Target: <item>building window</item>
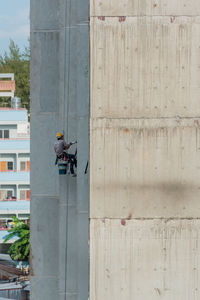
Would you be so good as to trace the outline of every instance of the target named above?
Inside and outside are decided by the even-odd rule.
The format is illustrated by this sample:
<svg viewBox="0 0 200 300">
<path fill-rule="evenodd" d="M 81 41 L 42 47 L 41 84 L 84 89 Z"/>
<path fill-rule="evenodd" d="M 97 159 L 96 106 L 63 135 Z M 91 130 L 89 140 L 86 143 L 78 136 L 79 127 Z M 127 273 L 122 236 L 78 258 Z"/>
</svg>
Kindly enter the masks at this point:
<svg viewBox="0 0 200 300">
<path fill-rule="evenodd" d="M 30 200 L 30 190 L 20 190 L 20 200 Z"/>
<path fill-rule="evenodd" d="M 6 190 L 0 190 L 0 200 L 6 199 Z"/>
<path fill-rule="evenodd" d="M 13 162 L 7 162 L 7 170 L 13 170 Z"/>
<path fill-rule="evenodd" d="M 26 169 L 26 162 L 20 162 L 20 169 L 21 171 L 25 171 Z"/>
<path fill-rule="evenodd" d="M 0 130 L 0 138 L 3 138 L 8 139 L 9 137 L 9 130 Z"/>
<path fill-rule="evenodd" d="M 7 170 L 7 162 L 5 161 L 1 161 L 0 164 L 0 172 L 6 172 Z"/>
<path fill-rule="evenodd" d="M 4 138 L 8 139 L 9 137 L 9 130 L 4 130 Z"/>
<path fill-rule="evenodd" d="M 30 200 L 30 190 L 26 190 L 26 200 Z"/>
<path fill-rule="evenodd" d="M 20 170 L 23 171 L 30 171 L 30 161 L 21 161 L 20 164 Z"/>
<path fill-rule="evenodd" d="M 13 191 L 11 190 L 7 190 L 7 198 L 12 198 L 13 195 Z"/>
<path fill-rule="evenodd" d="M 0 161 L 0 172 L 6 172 L 14 169 L 14 163 L 11 161 L 6 162 L 8 161 Z"/>
<path fill-rule="evenodd" d="M 25 200 L 26 198 L 26 191 L 25 190 L 21 190 L 20 193 L 20 198 L 21 200 Z"/>
</svg>

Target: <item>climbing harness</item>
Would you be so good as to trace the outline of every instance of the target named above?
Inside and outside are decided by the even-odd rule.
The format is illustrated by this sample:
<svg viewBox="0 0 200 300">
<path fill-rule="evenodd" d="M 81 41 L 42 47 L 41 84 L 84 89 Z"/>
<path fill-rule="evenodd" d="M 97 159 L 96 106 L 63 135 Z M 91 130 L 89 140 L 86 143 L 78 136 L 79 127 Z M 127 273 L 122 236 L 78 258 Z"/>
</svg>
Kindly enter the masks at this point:
<svg viewBox="0 0 200 300">
<path fill-rule="evenodd" d="M 61 155 L 56 157 L 55 165 L 57 165 L 58 166 L 59 174 L 60 175 L 70 174 L 71 175 L 74 177 L 76 177 L 76 175 L 74 172 L 74 168 L 78 169 L 77 168 L 77 147 L 74 154 L 69 154 L 66 152 L 65 152 Z M 89 162 L 87 161 L 85 169 L 84 174 L 87 174 Z M 70 144 L 77 144 L 77 141 L 73 142 Z"/>
<path fill-rule="evenodd" d="M 75 154 L 68 154 L 67 152 L 63 152 L 63 154 L 59 156 L 56 157 L 56 161 L 55 164 L 58 165 L 59 175 L 71 174 L 74 177 L 76 177 L 76 175 L 74 171 L 74 168 L 77 168 L 77 148 L 75 151 Z M 76 142 L 72 142 L 71 144 L 75 144 L 78 142 L 74 141 Z"/>
</svg>

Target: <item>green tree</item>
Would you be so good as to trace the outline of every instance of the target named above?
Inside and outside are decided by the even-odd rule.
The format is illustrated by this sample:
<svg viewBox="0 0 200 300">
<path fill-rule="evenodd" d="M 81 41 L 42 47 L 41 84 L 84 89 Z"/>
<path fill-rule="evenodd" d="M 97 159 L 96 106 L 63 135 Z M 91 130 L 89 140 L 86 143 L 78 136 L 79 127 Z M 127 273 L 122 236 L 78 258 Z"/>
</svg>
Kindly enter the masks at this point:
<svg viewBox="0 0 200 300">
<path fill-rule="evenodd" d="M 30 109 L 30 51 L 29 47 L 25 47 L 24 51 L 20 51 L 19 47 L 15 44 L 13 40 L 10 40 L 9 51 L 4 53 L 4 55 L 0 56 L 0 73 L 14 73 L 15 77 L 16 89 L 15 94 L 16 96 L 21 98 L 22 102 L 22 107 L 26 107 L 29 111 Z M 5 101 L 9 104 L 9 98 L 6 99 L 0 98 L 0 102 Z"/>
<path fill-rule="evenodd" d="M 12 217 L 14 223 L 13 228 L 12 228 L 8 230 L 9 234 L 5 237 L 4 243 L 15 237 L 19 237 L 18 238 L 10 247 L 8 252 L 13 260 L 22 261 L 26 261 L 29 259 L 30 247 L 30 230 L 29 226 L 22 221 L 15 217 Z"/>
</svg>

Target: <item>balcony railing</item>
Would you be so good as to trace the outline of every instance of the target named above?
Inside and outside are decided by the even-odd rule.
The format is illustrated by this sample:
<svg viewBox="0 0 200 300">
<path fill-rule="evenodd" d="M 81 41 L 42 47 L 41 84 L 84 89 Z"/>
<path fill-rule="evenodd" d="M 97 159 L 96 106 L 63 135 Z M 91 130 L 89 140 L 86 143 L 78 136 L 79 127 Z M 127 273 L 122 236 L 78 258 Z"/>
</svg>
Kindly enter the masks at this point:
<svg viewBox="0 0 200 300">
<path fill-rule="evenodd" d="M 0 151 L 13 151 L 14 154 L 17 151 L 23 150 L 30 151 L 30 139 L 24 138 L 20 139 L 0 139 Z"/>
<path fill-rule="evenodd" d="M 0 172 L 0 183 L 3 184 L 6 182 L 27 182 L 27 184 L 30 180 L 30 172 L 28 171 L 13 171 L 9 172 Z"/>
<path fill-rule="evenodd" d="M 19 170 L 13 169 L 15 170 L 11 170 L 1 171 L 0 169 L 0 173 L 14 172 L 30 172 L 30 170 Z"/>
<path fill-rule="evenodd" d="M 6 202 L 13 201 L 11 202 L 15 201 L 13 202 L 20 201 L 30 201 L 30 197 L 29 199 L 18 199 L 14 198 L 11 198 L 7 199 L 3 199 L 1 200 L 0 198 L 0 202 Z"/>
<path fill-rule="evenodd" d="M 18 201 L 2 201 L 0 206 L 0 213 L 7 212 L 5 213 L 9 213 L 15 211 L 26 211 L 26 212 L 30 210 L 30 201 L 20 200 L 22 201 L 16 200 Z"/>
<path fill-rule="evenodd" d="M 0 141 L 17 141 L 22 140 L 22 141 L 26 140 L 30 140 L 29 134 L 27 133 L 21 133 L 19 134 L 23 137 L 11 138 L 0 138 Z"/>
</svg>

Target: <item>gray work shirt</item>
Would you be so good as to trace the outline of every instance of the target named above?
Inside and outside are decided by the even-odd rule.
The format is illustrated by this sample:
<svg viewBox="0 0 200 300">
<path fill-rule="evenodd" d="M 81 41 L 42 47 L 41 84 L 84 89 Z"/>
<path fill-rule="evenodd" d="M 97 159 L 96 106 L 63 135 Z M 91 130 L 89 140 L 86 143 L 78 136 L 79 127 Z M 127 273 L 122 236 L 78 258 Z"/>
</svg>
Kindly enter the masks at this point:
<svg viewBox="0 0 200 300">
<path fill-rule="evenodd" d="M 66 146 L 67 146 L 66 142 L 63 140 L 57 140 L 54 145 L 54 149 L 56 153 L 59 157 L 60 154 L 61 156 L 63 152 L 64 151 Z"/>
</svg>

